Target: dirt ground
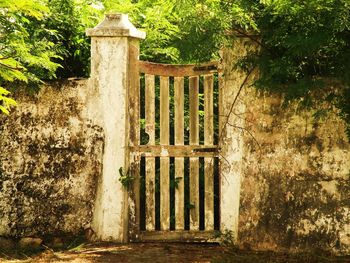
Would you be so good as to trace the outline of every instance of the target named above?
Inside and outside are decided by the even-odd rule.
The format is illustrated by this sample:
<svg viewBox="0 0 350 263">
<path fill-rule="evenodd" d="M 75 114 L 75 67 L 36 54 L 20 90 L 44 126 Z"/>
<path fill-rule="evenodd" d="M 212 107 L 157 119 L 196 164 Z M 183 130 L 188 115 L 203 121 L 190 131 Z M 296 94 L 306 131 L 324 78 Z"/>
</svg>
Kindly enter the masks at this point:
<svg viewBox="0 0 350 263">
<path fill-rule="evenodd" d="M 201 263 L 207 262 L 220 263 L 236 262 L 253 263 L 261 263 L 265 262 L 278 263 L 306 262 L 309 263 L 350 262 L 350 256 L 340 257 L 334 257 L 322 255 L 310 254 L 279 254 L 271 252 L 265 252 L 239 251 L 213 244 L 194 244 L 184 243 L 180 244 L 158 243 L 137 243 L 124 245 L 108 244 L 104 243 L 102 244 L 85 244 L 69 250 L 61 251 L 54 251 L 48 248 L 43 251 L 32 252 L 24 251 L 0 252 L 0 262 L 8 263 L 13 262 L 21 262 L 25 263 L 32 262 L 38 263 L 45 262 L 61 262 L 84 263 L 116 262 L 127 263 L 131 262 L 154 263 L 192 262 Z"/>
</svg>

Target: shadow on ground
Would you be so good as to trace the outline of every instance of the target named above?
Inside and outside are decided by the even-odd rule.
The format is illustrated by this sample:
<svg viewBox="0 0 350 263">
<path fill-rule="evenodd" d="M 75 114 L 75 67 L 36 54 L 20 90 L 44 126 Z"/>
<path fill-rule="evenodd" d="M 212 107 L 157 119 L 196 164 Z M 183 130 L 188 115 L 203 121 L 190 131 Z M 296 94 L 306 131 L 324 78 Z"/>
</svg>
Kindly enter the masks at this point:
<svg viewBox="0 0 350 263">
<path fill-rule="evenodd" d="M 33 262 L 37 263 L 46 262 L 60 262 L 83 263 L 117 262 L 126 263 L 132 262 L 153 263 L 193 262 L 200 263 L 208 262 L 219 263 L 226 263 L 230 262 L 235 263 L 241 262 L 248 263 L 289 263 L 296 262 L 317 263 L 342 262 L 340 263 L 350 262 L 350 256 L 342 257 L 335 257 L 305 253 L 303 254 L 287 254 L 268 252 L 239 251 L 213 244 L 197 244 L 183 243 L 179 244 L 155 243 L 138 243 L 122 245 L 102 243 L 100 244 L 84 244 L 69 250 L 63 251 L 54 251 L 48 248 L 41 251 L 14 251 L 0 252 L 0 262 L 8 263 L 13 262 L 24 262 L 22 263 Z"/>
</svg>

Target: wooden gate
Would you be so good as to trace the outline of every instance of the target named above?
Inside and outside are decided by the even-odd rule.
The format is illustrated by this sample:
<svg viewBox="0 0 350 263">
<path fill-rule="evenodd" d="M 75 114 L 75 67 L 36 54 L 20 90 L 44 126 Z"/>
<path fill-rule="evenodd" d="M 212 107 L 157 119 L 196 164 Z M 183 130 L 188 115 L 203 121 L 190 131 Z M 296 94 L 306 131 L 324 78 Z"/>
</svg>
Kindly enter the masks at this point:
<svg viewBox="0 0 350 263">
<path fill-rule="evenodd" d="M 215 236 L 216 230 L 220 230 L 220 184 L 218 155 L 220 151 L 218 146 L 219 136 L 220 74 L 217 61 L 201 65 L 169 65 L 138 61 L 134 68 L 136 77 L 130 84 L 129 98 L 130 132 L 130 161 L 129 175 L 132 182 L 130 186 L 129 211 L 129 233 L 130 241 L 195 241 L 212 240 Z"/>
</svg>

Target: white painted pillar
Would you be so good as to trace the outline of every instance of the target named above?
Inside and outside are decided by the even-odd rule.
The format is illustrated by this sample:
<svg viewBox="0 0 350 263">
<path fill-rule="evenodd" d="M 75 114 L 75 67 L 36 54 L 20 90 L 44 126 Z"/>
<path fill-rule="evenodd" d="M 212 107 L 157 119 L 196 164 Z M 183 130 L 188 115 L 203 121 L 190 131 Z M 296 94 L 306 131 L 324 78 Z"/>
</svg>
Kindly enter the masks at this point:
<svg viewBox="0 0 350 263">
<path fill-rule="evenodd" d="M 130 23 L 127 15 L 119 14 L 108 14 L 105 18 L 99 25 L 92 29 L 88 29 L 86 33 L 91 37 L 91 66 L 90 89 L 93 89 L 98 95 L 98 101 L 96 101 L 96 107 L 99 111 L 94 121 L 103 128 L 104 134 L 104 146 L 102 170 L 102 176 L 97 180 L 98 184 L 92 224 L 92 228 L 95 235 L 95 239 L 104 241 L 127 242 L 127 199 L 126 190 L 118 180 L 120 166 L 125 171 L 128 149 L 128 95 L 127 93 L 130 81 L 129 70 L 130 59 L 134 61 L 138 59 L 138 53 L 139 39 L 145 39 L 145 33 L 138 30 Z"/>
<path fill-rule="evenodd" d="M 247 52 L 245 45 L 246 39 L 237 38 L 234 42 L 232 47 L 226 48 L 223 52 L 223 66 L 224 70 L 223 83 L 220 96 L 220 131 L 222 132 L 220 144 L 222 157 L 220 161 L 221 175 L 220 194 L 220 231 L 227 234 L 232 238 L 232 242 L 236 243 L 238 236 L 239 211 L 240 199 L 240 191 L 244 144 L 244 119 L 241 114 L 245 112 L 245 106 L 243 102 L 240 98 L 244 95 L 244 89 L 248 87 L 246 84 L 240 92 L 241 86 L 246 77 L 246 73 L 238 69 L 235 65 Z"/>
</svg>

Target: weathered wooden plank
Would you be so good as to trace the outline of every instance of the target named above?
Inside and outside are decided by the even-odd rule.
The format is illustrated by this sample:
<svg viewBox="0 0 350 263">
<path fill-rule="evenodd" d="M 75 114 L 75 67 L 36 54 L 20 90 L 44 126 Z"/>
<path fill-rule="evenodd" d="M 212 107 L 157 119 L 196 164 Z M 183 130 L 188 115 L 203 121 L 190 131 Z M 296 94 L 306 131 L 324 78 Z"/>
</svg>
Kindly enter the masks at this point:
<svg viewBox="0 0 350 263">
<path fill-rule="evenodd" d="M 214 135 L 214 125 L 213 96 L 213 86 L 214 82 L 213 75 L 205 75 L 204 78 L 204 141 L 204 145 L 213 145 L 214 141 L 213 139 Z M 204 170 L 205 182 L 205 195 L 204 199 L 205 201 L 205 230 L 214 230 L 214 158 L 205 158 L 205 166 Z"/>
<path fill-rule="evenodd" d="M 170 161 L 168 157 L 161 157 L 160 160 L 160 220 L 160 224 L 161 230 L 166 230 L 170 229 L 170 196 L 169 192 L 170 187 L 169 172 L 169 167 Z M 169 138 L 170 137 L 169 130 L 169 78 L 160 76 L 160 145 L 169 145 Z"/>
<path fill-rule="evenodd" d="M 195 157 L 190 159 L 190 230 L 199 230 L 199 159 Z M 199 77 L 189 77 L 189 95 L 190 101 L 189 105 L 190 111 L 190 145 L 195 145 L 199 144 L 199 97 L 198 99 L 199 91 Z"/>
<path fill-rule="evenodd" d="M 146 73 L 145 78 L 145 128 L 146 132 L 149 136 L 148 145 L 155 145 L 155 77 L 152 75 L 147 75 Z M 146 230 L 155 230 L 155 159 L 151 157 L 146 159 L 146 182 L 145 180 L 146 188 Z"/>
<path fill-rule="evenodd" d="M 219 63 L 218 61 L 211 62 L 204 64 L 196 65 L 192 64 L 184 65 L 179 65 L 161 64 L 144 61 L 139 61 L 139 68 L 141 73 L 162 76 L 170 76 L 177 77 L 192 76 L 196 76 L 218 72 L 220 72 Z"/>
<path fill-rule="evenodd" d="M 140 144 L 140 127 L 139 123 L 140 113 L 140 86 L 138 55 L 138 43 L 134 41 L 129 44 L 130 51 L 129 54 L 129 68 L 128 66 L 129 73 L 128 104 L 128 108 L 129 122 L 134 124 L 128 126 L 129 132 L 129 145 L 134 146 Z M 135 235 L 140 229 L 140 158 L 132 153 L 130 153 L 128 167 L 122 172 L 127 173 L 127 170 L 129 170 L 131 176 L 135 178 L 135 179 L 132 185 L 131 198 L 135 204 L 129 206 L 129 214 L 134 214 L 131 218 L 135 219 L 129 221 L 130 227 L 132 234 L 130 235 Z"/>
<path fill-rule="evenodd" d="M 175 131 L 175 145 L 184 145 L 184 78 L 180 77 L 175 77 L 174 80 L 174 90 L 175 112 L 175 117 L 174 121 Z"/>
<path fill-rule="evenodd" d="M 217 231 L 141 231 L 141 232 L 137 241 L 142 242 L 219 242 L 218 236 L 219 236 Z"/>
<path fill-rule="evenodd" d="M 213 96 L 214 76 L 212 75 L 207 75 L 205 76 L 204 77 L 204 117 L 205 115 L 204 122 L 204 144 L 207 145 L 213 145 L 214 141 L 214 126 Z"/>
<path fill-rule="evenodd" d="M 175 132 L 175 145 L 184 145 L 184 78 L 180 77 L 174 77 L 174 90 L 175 112 L 175 118 L 174 122 Z M 184 158 L 180 157 L 175 159 L 175 180 L 177 183 L 175 194 L 175 230 L 184 230 Z"/>
<path fill-rule="evenodd" d="M 149 139 L 148 144 L 150 145 L 154 145 L 155 143 L 155 76 L 146 74 L 145 77 L 145 123 L 145 130 L 148 135 L 149 135 Z"/>
<path fill-rule="evenodd" d="M 218 146 L 208 145 L 151 145 L 142 145 L 130 147 L 130 150 L 138 154 L 143 157 L 219 157 L 220 153 L 220 149 Z"/>
</svg>

